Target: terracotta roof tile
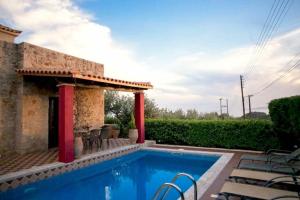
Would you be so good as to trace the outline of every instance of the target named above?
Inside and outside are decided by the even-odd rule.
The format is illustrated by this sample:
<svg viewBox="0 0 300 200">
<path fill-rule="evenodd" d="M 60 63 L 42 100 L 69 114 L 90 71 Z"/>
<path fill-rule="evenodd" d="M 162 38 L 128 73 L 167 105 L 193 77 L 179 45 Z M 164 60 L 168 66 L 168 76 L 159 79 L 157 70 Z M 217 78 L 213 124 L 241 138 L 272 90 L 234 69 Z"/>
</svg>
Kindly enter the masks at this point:
<svg viewBox="0 0 300 200">
<path fill-rule="evenodd" d="M 16 30 L 9 27 L 5 26 L 1 24 L 0 25 L 0 29 L 14 34 L 19 34 L 23 31 Z"/>
<path fill-rule="evenodd" d="M 19 74 L 35 76 L 51 76 L 55 77 L 56 76 L 67 77 L 85 80 L 89 80 L 101 83 L 107 83 L 109 84 L 122 86 L 129 87 L 133 87 L 139 89 L 149 89 L 153 88 L 153 87 L 150 82 L 135 82 L 116 79 L 105 77 L 97 76 L 93 74 L 85 74 L 81 73 L 78 71 L 74 71 L 58 69 L 26 69 L 22 68 L 24 69 L 18 69 L 16 70 Z"/>
</svg>

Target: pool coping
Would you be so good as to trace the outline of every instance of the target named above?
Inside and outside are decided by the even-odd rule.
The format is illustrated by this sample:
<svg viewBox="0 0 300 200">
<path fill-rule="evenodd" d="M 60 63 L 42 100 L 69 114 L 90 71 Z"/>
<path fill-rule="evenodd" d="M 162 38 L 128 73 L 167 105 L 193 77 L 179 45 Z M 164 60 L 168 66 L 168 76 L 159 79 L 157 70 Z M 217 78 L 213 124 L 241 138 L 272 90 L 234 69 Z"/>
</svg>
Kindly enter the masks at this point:
<svg viewBox="0 0 300 200">
<path fill-rule="evenodd" d="M 178 149 L 174 149 L 166 148 L 155 147 L 155 141 L 145 141 L 145 144 L 135 144 L 116 148 L 98 152 L 82 156 L 81 158 L 77 159 L 70 163 L 66 163 L 56 162 L 40 166 L 35 166 L 29 169 L 25 169 L 20 171 L 10 173 L 0 176 L 0 192 L 3 192 L 9 189 L 13 189 L 17 187 L 38 181 L 46 179 L 68 172 L 85 167 L 122 156 L 141 150 L 148 150 L 170 152 L 176 152 L 193 154 L 202 155 L 214 155 L 221 156 L 201 177 L 197 182 L 198 198 L 199 200 L 209 187 L 216 179 L 221 172 L 226 166 L 226 164 L 230 161 L 234 154 L 234 153 L 211 152 L 203 150 L 187 150 L 179 147 Z M 193 195 L 194 193 L 193 186 L 192 186 L 184 193 L 185 199 L 190 200 L 188 199 L 194 200 Z"/>
<path fill-rule="evenodd" d="M 233 157 L 234 153 L 212 152 L 202 150 L 192 151 L 194 150 L 178 149 L 172 149 L 156 147 L 143 147 L 142 149 L 148 150 L 161 151 L 179 153 L 177 152 L 184 153 L 202 155 L 212 155 L 221 156 L 200 178 L 196 181 L 197 185 L 197 189 L 198 195 L 197 199 L 201 199 L 204 194 L 207 190 L 213 183 L 221 172 L 226 166 Z M 194 200 L 194 189 L 192 185 L 184 194 L 185 199 L 188 200 Z"/>
<path fill-rule="evenodd" d="M 73 161 L 69 163 L 56 162 L 39 166 L 34 166 L 28 169 L 24 169 L 16 172 L 13 172 L 0 176 L 0 193 L 10 189 L 13 189 L 19 186 L 24 185 L 49 178 L 58 175 L 95 164 L 100 163 L 104 161 L 113 159 L 127 154 L 132 153 L 141 149 L 144 147 L 150 146 L 155 144 L 155 141 L 151 141 L 147 140 L 142 144 L 133 144 L 103 151 L 96 152 L 91 154 L 84 155 L 80 158 Z"/>
</svg>

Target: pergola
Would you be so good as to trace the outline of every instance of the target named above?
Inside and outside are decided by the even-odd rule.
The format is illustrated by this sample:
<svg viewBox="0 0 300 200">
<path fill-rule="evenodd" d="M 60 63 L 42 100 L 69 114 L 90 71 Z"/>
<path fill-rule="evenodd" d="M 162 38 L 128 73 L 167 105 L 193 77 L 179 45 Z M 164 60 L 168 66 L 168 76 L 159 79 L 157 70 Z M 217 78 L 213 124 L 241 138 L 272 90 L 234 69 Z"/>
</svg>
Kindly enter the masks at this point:
<svg viewBox="0 0 300 200">
<path fill-rule="evenodd" d="M 16 70 L 18 74 L 25 76 L 44 77 L 49 77 L 55 79 L 57 83 L 59 98 L 59 121 L 58 125 L 59 129 L 58 133 L 59 135 L 59 161 L 67 163 L 68 162 L 72 162 L 74 159 L 74 137 L 73 128 L 74 124 L 73 119 L 73 107 L 74 87 L 79 85 L 80 86 L 100 86 L 106 89 L 111 89 L 119 91 L 124 91 L 133 92 L 135 95 L 135 120 L 138 131 L 138 143 L 144 143 L 145 134 L 144 123 L 144 95 L 143 91 L 154 87 L 148 82 L 134 82 L 115 79 L 89 74 L 83 74 L 78 71 L 74 71 L 57 69 L 51 69 L 47 70 L 43 69 L 29 69 L 24 68 Z"/>
</svg>

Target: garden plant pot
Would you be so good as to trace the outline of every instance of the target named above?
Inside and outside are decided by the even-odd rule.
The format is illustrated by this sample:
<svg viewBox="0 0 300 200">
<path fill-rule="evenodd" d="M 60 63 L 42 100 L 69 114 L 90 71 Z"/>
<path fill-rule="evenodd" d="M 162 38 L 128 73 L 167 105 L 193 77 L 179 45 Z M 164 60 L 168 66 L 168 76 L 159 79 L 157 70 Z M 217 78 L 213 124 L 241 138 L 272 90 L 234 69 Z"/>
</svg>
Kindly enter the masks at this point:
<svg viewBox="0 0 300 200">
<path fill-rule="evenodd" d="M 75 158 L 79 158 L 82 154 L 83 149 L 83 145 L 82 138 L 80 137 L 75 137 L 74 146 L 74 150 Z"/>
<path fill-rule="evenodd" d="M 128 136 L 131 144 L 135 144 L 138 138 L 138 129 L 129 129 L 129 131 Z"/>
<path fill-rule="evenodd" d="M 119 137 L 120 131 L 119 129 L 113 129 L 112 131 L 112 135 L 114 139 L 117 139 Z"/>
</svg>

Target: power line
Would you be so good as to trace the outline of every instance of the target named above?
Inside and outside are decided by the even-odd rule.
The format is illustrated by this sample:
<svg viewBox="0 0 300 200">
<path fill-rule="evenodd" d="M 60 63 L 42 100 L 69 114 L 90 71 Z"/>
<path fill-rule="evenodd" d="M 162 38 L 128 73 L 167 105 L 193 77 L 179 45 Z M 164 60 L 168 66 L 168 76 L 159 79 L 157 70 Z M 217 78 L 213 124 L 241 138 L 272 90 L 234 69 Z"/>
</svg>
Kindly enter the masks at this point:
<svg viewBox="0 0 300 200">
<path fill-rule="evenodd" d="M 275 30 L 277 31 L 282 22 L 289 10 L 292 4 L 290 0 L 284 1 L 283 0 L 278 9 L 277 8 L 280 2 L 275 0 L 270 11 L 261 33 L 258 41 L 256 45 L 257 47 L 257 51 L 255 55 L 253 60 L 255 60 L 250 64 L 248 65 L 251 67 L 247 67 L 250 69 L 244 74 L 246 75 L 250 74 L 253 70 L 257 61 L 263 54 L 265 48 L 268 44 L 272 37 Z M 270 25 L 268 26 L 264 26 L 268 24 Z M 275 5 L 275 9 L 273 9 L 274 7 Z"/>
<path fill-rule="evenodd" d="M 254 53 L 252 53 L 251 59 L 249 61 L 247 65 L 247 68 L 249 68 L 249 71 L 244 74 L 248 74 L 251 69 L 253 60 L 257 57 L 257 53 L 263 41 L 264 37 L 266 33 L 270 28 L 272 26 L 270 26 L 273 22 L 272 20 L 275 13 L 279 4 L 279 0 L 274 0 L 271 9 L 269 11 L 268 16 L 264 24 L 257 41 L 255 47 L 256 47 Z"/>
<path fill-rule="evenodd" d="M 262 42 L 261 42 L 256 55 L 256 61 L 253 62 L 252 66 L 251 66 L 249 71 L 248 74 L 252 72 L 256 64 L 258 59 L 263 55 L 263 52 L 265 48 L 269 42 L 276 27 L 276 26 L 280 20 L 281 17 L 286 7 L 289 2 L 289 0 L 288 0 L 286 4 L 284 6 L 282 10 L 281 9 L 284 3 L 284 1 L 283 0 L 278 10 L 273 12 L 273 15 L 276 11 L 275 17 L 274 14 L 271 18 L 272 22 L 270 24 L 268 31 L 265 32 Z M 278 15 L 279 13 L 279 17 L 277 17 Z M 274 15 L 274 19 L 273 17 Z"/>
<path fill-rule="evenodd" d="M 274 12 L 271 11 L 273 10 L 275 3 L 278 1 L 276 0 L 275 1 L 274 0 L 271 8 L 269 12 L 266 20 L 263 26 L 262 30 L 260 34 L 257 42 L 256 45 L 257 46 L 259 45 L 262 39 L 264 34 L 265 34 L 266 31 L 264 31 L 268 29 L 266 29 L 268 22 L 268 21 L 270 17 L 272 12 L 272 16 L 271 19 L 273 16 Z M 275 8 L 275 11 L 276 9 L 278 5 L 278 3 Z"/>
<path fill-rule="evenodd" d="M 258 49 L 260 44 L 261 44 L 262 39 L 267 29 L 269 23 L 270 23 L 269 21 L 272 17 L 273 19 L 274 11 L 275 10 L 276 10 L 278 5 L 278 2 L 277 4 L 276 3 L 277 1 L 278 0 L 274 0 L 271 9 L 269 11 L 267 18 L 259 35 L 257 42 L 256 42 L 254 51 L 252 51 L 252 54 L 248 62 L 247 67 L 248 68 L 250 69 L 250 67 L 252 63 L 251 63 L 254 58 L 254 55 L 257 55 L 253 53 L 256 52 L 257 52 Z M 249 72 L 245 72 L 246 75 Z M 274 8 L 274 6 L 275 6 L 276 7 Z M 277 5 L 276 6 L 275 5 L 276 4 Z"/>
<path fill-rule="evenodd" d="M 273 80 L 268 84 L 260 90 L 252 95 L 257 95 L 261 93 L 265 90 L 272 86 L 272 85 L 278 81 L 282 78 L 284 77 L 292 71 L 297 67 L 298 67 L 300 63 L 300 59 L 292 66 L 283 74 L 282 74 Z"/>
<path fill-rule="evenodd" d="M 286 72 L 284 73 L 289 73 L 291 69 L 292 70 L 294 69 L 293 67 L 299 63 L 300 59 L 299 58 L 296 62 L 295 59 L 299 56 L 300 56 L 300 50 L 291 60 L 287 62 L 288 63 L 284 65 L 281 69 L 277 71 L 278 73 L 282 71 L 284 70 L 282 69 L 284 69 L 294 61 L 295 61 L 295 62 L 291 67 L 286 70 L 285 70 Z M 286 75 L 282 74 L 277 78 L 279 78 L 278 80 L 281 78 L 279 77 L 283 78 L 280 76 L 284 76 Z M 265 83 L 267 84 L 263 84 L 265 85 L 269 85 L 271 83 Z M 273 81 L 276 80 L 275 78 Z M 256 94 L 259 92 L 255 93 Z"/>
<path fill-rule="evenodd" d="M 292 4 L 291 3 L 289 7 L 288 4 L 292 1 L 288 0 L 284 6 L 275 23 L 271 28 L 271 30 L 267 35 L 265 40 L 260 49 L 257 57 L 260 58 L 263 54 L 263 52 L 265 48 L 271 39 L 275 30 L 277 31 L 283 20 L 286 15 Z M 254 62 L 251 72 L 252 72 L 254 68 L 255 64 Z M 279 12 L 278 11 L 274 19 L 275 21 L 275 19 Z M 280 7 L 281 8 L 284 2 L 283 1 Z M 278 23 L 278 27 L 277 25 Z"/>
<path fill-rule="evenodd" d="M 275 73 L 279 73 L 285 71 L 286 71 L 286 72 L 290 70 L 290 68 L 292 68 L 296 63 L 297 65 L 297 61 L 298 63 L 300 59 L 297 58 L 300 56 L 300 51 L 296 53 L 294 57 L 287 62 L 283 67 L 276 71 L 278 72 Z M 294 62 L 293 66 L 292 66 L 286 70 L 283 70 L 292 63 Z M 270 83 L 268 82 L 265 83 L 265 84 L 262 85 L 266 85 Z"/>
</svg>

